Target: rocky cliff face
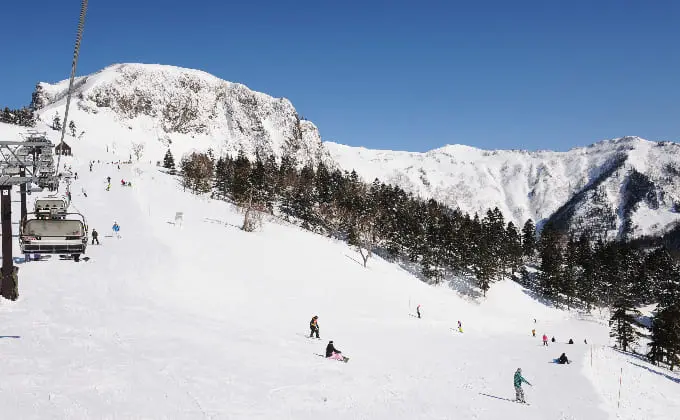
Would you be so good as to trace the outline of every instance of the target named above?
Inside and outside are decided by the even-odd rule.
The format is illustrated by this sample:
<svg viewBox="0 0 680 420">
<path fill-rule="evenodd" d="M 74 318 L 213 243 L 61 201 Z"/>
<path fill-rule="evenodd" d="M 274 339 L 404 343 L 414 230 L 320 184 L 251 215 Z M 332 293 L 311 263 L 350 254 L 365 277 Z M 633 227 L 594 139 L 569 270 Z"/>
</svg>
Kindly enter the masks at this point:
<svg viewBox="0 0 680 420">
<path fill-rule="evenodd" d="M 301 119 L 290 101 L 284 98 L 275 98 L 249 89 L 243 85 L 222 80 L 204 72 L 168 66 L 139 64 L 118 64 L 106 68 L 98 73 L 78 78 L 71 108 L 73 120 L 77 123 L 87 119 L 88 125 L 111 126 L 112 119 L 121 126 L 135 131 L 137 136 L 143 131 L 153 131 L 152 140 L 161 142 L 163 147 L 178 147 L 181 152 L 195 148 L 211 147 L 218 153 L 236 153 L 241 149 L 251 156 L 256 154 L 281 156 L 287 153 L 294 155 L 300 163 L 328 160 L 328 155 L 322 144 L 318 130 L 313 123 Z M 42 106 L 43 121 L 50 121 L 57 111 L 63 116 L 68 80 L 53 84 L 40 83 L 33 96 L 34 102 Z"/>
</svg>

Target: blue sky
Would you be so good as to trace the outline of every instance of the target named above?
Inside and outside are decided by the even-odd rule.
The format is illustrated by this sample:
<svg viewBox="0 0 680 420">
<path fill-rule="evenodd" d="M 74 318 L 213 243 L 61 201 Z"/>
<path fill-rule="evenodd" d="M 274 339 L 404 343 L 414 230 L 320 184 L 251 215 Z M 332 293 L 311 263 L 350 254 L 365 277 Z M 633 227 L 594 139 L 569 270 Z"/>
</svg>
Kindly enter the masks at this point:
<svg viewBox="0 0 680 420">
<path fill-rule="evenodd" d="M 318 125 L 325 140 L 374 148 L 420 151 L 457 143 L 486 148 L 566 149 L 607 138 L 636 135 L 655 140 L 680 141 L 680 2 L 668 1 L 456 1 L 286 1 L 282 0 L 214 1 L 91 0 L 77 74 L 91 73 L 113 63 L 130 62 L 161 63 L 201 69 L 228 80 L 243 83 L 256 90 L 290 99 L 301 114 Z M 34 83 L 68 78 L 80 4 L 77 0 L 7 1 L 0 13 L 0 106 L 18 107 L 29 103 Z"/>
</svg>

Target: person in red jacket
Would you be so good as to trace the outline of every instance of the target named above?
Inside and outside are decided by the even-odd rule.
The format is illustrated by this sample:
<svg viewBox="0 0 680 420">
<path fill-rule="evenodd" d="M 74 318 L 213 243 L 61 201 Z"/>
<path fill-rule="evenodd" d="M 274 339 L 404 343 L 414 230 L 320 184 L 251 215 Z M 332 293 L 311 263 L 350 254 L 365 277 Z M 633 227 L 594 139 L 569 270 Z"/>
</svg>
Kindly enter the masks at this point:
<svg viewBox="0 0 680 420">
<path fill-rule="evenodd" d="M 547 335 L 544 334 L 542 337 L 543 341 L 543 345 L 546 346 L 548 346 L 548 339 Z"/>
</svg>

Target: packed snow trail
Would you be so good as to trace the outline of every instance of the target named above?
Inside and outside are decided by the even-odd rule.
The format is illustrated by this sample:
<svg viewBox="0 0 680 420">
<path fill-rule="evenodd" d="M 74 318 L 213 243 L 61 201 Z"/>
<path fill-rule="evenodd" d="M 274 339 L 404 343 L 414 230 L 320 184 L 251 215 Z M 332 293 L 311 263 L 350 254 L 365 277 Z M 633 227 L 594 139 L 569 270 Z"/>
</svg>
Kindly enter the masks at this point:
<svg viewBox="0 0 680 420">
<path fill-rule="evenodd" d="M 90 173 L 85 159 L 72 162 L 80 177 L 72 184 L 73 204 L 100 233 L 101 246 L 88 246 L 89 262 L 49 260 L 20 265 L 20 300 L 0 303 L 3 335 L 19 335 L 19 339 L 0 339 L 5 366 L 0 399 L 8 418 L 78 418 L 419 419 L 606 419 L 597 393 L 582 372 L 588 348 L 581 340 L 606 340 L 606 332 L 599 324 L 576 321 L 527 297 L 518 285 L 506 281 L 495 285 L 482 305 L 471 304 L 449 289 L 428 286 L 394 265 L 375 258 L 366 270 L 357 262 L 355 253 L 345 245 L 282 223 L 267 222 L 260 232 L 246 233 L 238 229 L 242 216 L 228 205 L 182 192 L 175 179 L 148 165 L 124 165 L 96 164 Z M 535 387 L 524 387 L 529 407 L 502 400 L 515 398 L 511 377 L 518 366 Z M 351 359 L 348 365 L 320 358 L 329 339 Z M 534 318 L 538 318 L 537 334 L 556 335 L 560 343 L 543 349 L 539 339 L 530 337 Z M 307 339 L 309 319 L 319 314 L 321 340 Z M 565 350 L 574 363 L 562 367 L 550 362 Z M 408 301 L 422 303 L 423 319 L 412 318 Z M 121 225 L 121 240 L 109 236 L 114 219 Z M 185 212 L 182 227 L 171 224 L 177 211 Z M 451 331 L 461 319 L 465 334 Z M 133 187 L 120 187 L 121 177 L 132 182 Z M 105 191 L 107 175 L 112 177 L 111 191 Z M 562 344 L 572 336 L 576 345 Z"/>
</svg>

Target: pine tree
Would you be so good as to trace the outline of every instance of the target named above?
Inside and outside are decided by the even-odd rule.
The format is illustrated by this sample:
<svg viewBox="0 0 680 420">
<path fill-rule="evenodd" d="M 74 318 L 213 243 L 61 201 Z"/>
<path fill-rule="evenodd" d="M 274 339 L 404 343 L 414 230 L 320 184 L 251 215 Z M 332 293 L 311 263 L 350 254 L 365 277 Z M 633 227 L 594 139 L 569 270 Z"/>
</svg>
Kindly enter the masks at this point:
<svg viewBox="0 0 680 420">
<path fill-rule="evenodd" d="M 524 257 L 531 261 L 535 254 L 537 246 L 536 239 L 536 228 L 532 219 L 528 219 L 525 223 L 522 229 L 522 249 Z"/>
<path fill-rule="evenodd" d="M 653 320 L 651 331 L 651 339 L 648 344 L 650 350 L 647 356 L 651 362 L 658 365 L 663 362 L 667 363 L 671 370 L 680 365 L 680 302 L 677 302 L 667 307 L 658 309 Z"/>
<path fill-rule="evenodd" d="M 240 150 L 234 163 L 233 180 L 230 193 L 236 202 L 244 202 L 249 199 L 249 193 L 252 187 L 250 173 L 252 169 L 250 161 L 246 158 L 244 150 Z"/>
<path fill-rule="evenodd" d="M 520 233 L 511 220 L 506 227 L 505 241 L 503 245 L 503 254 L 505 261 L 505 266 L 509 267 L 512 273 L 518 272 L 522 265 L 522 260 L 523 252 Z"/>
<path fill-rule="evenodd" d="M 11 124 L 13 120 L 13 116 L 9 108 L 7 107 L 6 106 L 0 115 L 0 122 Z"/>
<path fill-rule="evenodd" d="M 616 339 L 621 349 L 625 352 L 633 344 L 637 342 L 638 333 L 634 327 L 639 324 L 635 317 L 640 315 L 640 312 L 633 308 L 629 299 L 621 298 L 615 302 L 612 315 L 609 322 L 611 328 L 610 335 Z"/>
<path fill-rule="evenodd" d="M 593 263 L 593 252 L 591 244 L 590 237 L 588 232 L 583 232 L 579 237 L 575 244 L 576 250 L 576 262 L 575 275 L 576 279 L 575 290 L 575 297 L 585 305 L 589 312 L 597 298 L 594 286 L 595 277 L 594 273 L 595 267 Z M 570 260 L 574 257 L 570 255 Z"/>
<path fill-rule="evenodd" d="M 33 94 L 32 92 L 32 97 L 30 105 L 30 109 L 34 111 L 38 111 L 44 107 L 44 97 L 43 90 L 42 86 L 38 83 L 35 88 Z"/>
<path fill-rule="evenodd" d="M 53 130 L 58 131 L 62 129 L 61 120 L 58 112 L 56 112 L 54 117 L 53 119 L 52 126 Z"/>
<path fill-rule="evenodd" d="M 175 169 L 175 161 L 170 149 L 168 147 L 168 149 L 164 157 L 163 163 L 163 167 L 172 171 L 176 170 Z"/>
<path fill-rule="evenodd" d="M 559 292 L 566 297 L 567 308 L 571 309 L 573 301 L 577 293 L 577 282 L 582 269 L 578 264 L 578 243 L 571 236 L 568 242 L 564 260 L 565 263 L 562 270 L 559 286 Z"/>
<path fill-rule="evenodd" d="M 552 225 L 548 224 L 542 230 L 539 245 L 539 251 L 541 262 L 541 272 L 539 276 L 541 291 L 547 298 L 554 300 L 555 306 L 559 306 L 559 293 L 563 262 L 563 252 L 560 243 L 560 234 L 554 229 Z"/>
</svg>

